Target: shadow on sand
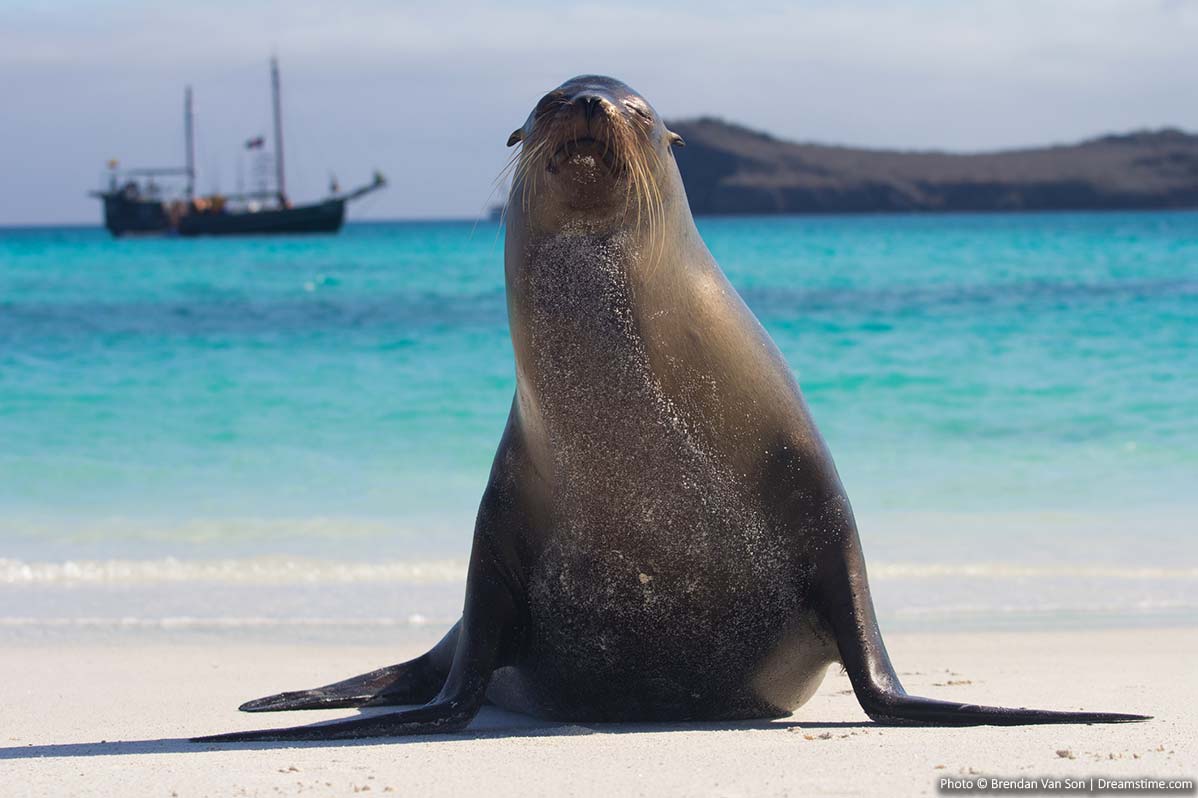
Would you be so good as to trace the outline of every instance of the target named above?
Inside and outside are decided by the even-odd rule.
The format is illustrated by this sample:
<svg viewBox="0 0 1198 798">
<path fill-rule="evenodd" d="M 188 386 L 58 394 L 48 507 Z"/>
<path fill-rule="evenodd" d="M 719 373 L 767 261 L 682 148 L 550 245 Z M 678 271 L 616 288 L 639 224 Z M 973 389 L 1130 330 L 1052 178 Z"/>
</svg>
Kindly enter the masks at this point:
<svg viewBox="0 0 1198 798">
<path fill-rule="evenodd" d="M 0 761 L 42 758 L 69 758 L 213 752 L 239 750 L 259 750 L 404 744 L 437 741 L 449 744 L 466 741 L 518 737 L 554 737 L 579 735 L 738 730 L 813 731 L 865 728 L 877 725 L 869 721 L 849 722 L 817 722 L 781 720 L 693 723 L 600 723 L 574 724 L 544 721 L 486 706 L 466 731 L 452 734 L 328 741 L 284 741 L 236 743 L 200 743 L 181 738 L 51 744 L 0 747 Z M 369 709 L 358 712 L 363 716 L 384 714 L 389 710 Z M 283 713 L 278 713 L 279 724 L 262 723 L 256 727 L 293 725 L 283 721 Z M 224 730 L 198 729 L 196 734 L 206 734 Z"/>
</svg>

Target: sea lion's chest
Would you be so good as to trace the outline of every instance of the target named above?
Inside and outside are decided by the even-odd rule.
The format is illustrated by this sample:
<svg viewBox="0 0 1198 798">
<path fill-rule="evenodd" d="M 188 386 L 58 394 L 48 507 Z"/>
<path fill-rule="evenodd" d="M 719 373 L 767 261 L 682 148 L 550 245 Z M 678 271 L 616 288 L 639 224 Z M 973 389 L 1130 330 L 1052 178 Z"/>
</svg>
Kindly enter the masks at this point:
<svg viewBox="0 0 1198 798">
<path fill-rule="evenodd" d="M 711 622 L 710 609 L 741 597 L 756 605 L 762 590 L 776 593 L 780 574 L 791 569 L 790 558 L 753 489 L 702 429 L 707 420 L 691 404 L 671 393 L 652 365 L 662 359 L 652 348 L 669 344 L 648 331 L 647 319 L 669 308 L 655 307 L 628 277 L 640 254 L 625 240 L 562 236 L 530 246 L 524 274 L 523 325 L 528 337 L 528 384 L 548 452 L 543 475 L 549 485 L 551 513 L 530 576 L 530 597 L 535 612 L 570 613 L 604 627 L 675 628 L 685 615 L 701 626 Z"/>
<path fill-rule="evenodd" d="M 599 410 L 641 402 L 652 389 L 653 379 L 646 362 L 646 346 L 630 274 L 641 254 L 628 237 L 559 234 L 530 243 L 522 277 L 524 322 L 531 361 L 528 365 L 536 395 L 547 420 L 561 423 L 579 411 Z"/>
<path fill-rule="evenodd" d="M 636 289 L 629 275 L 640 255 L 630 240 L 617 236 L 604 237 L 559 235 L 530 245 L 525 273 L 526 387 L 531 395 L 550 461 L 546 470 L 560 511 L 570 516 L 589 515 L 597 523 L 630 526 L 668 524 L 694 513 L 693 505 L 715 481 L 722 481 L 718 456 L 696 444 L 688 430 L 703 419 L 686 417 L 653 369 L 650 348 L 661 344 L 646 333 L 646 317 L 657 311 Z"/>
</svg>

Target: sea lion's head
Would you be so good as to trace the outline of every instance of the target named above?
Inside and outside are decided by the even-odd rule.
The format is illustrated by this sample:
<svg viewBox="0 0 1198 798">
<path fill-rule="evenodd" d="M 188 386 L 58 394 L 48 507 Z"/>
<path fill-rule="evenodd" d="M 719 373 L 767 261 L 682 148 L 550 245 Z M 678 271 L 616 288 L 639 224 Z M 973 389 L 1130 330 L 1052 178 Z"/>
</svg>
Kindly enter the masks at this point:
<svg viewBox="0 0 1198 798">
<path fill-rule="evenodd" d="M 684 145 L 680 136 L 668 130 L 654 109 L 642 96 L 622 82 L 605 76 L 586 75 L 572 78 L 542 97 L 521 127 L 511 134 L 507 146 L 523 145 L 513 162 L 514 173 L 508 212 L 516 206 L 539 226 L 559 227 L 574 221 L 592 227 L 632 215 L 652 221 L 662 215 L 663 187 L 676 173 L 671 148 Z"/>
</svg>

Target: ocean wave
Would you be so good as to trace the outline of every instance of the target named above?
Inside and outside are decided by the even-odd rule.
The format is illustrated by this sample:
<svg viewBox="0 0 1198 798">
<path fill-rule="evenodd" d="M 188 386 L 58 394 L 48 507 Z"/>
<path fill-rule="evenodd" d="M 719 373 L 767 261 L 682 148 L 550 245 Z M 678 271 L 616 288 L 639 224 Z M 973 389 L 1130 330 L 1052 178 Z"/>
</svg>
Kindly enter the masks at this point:
<svg viewBox="0 0 1198 798">
<path fill-rule="evenodd" d="M 0 540 L 29 540 L 86 544 L 115 541 L 134 541 L 144 543 L 171 543 L 177 545 L 206 545 L 232 543 L 272 544 L 291 541 L 399 540 L 415 537 L 451 536 L 465 530 L 464 539 L 468 545 L 474 517 L 467 513 L 461 515 L 409 516 L 405 522 L 341 516 L 270 517 L 266 516 L 198 517 L 165 522 L 159 519 L 119 516 L 85 518 L 23 517 L 18 514 L 0 519 Z M 65 469 L 88 469 L 100 466 L 101 462 L 84 457 L 76 458 L 63 457 L 53 461 Z M 125 474 L 148 480 L 157 466 L 123 464 Z M 20 467 L 15 460 L 5 464 L 6 453 L 0 453 L 0 466 Z M 259 551 L 271 551 L 263 546 Z"/>
<path fill-rule="evenodd" d="M 201 615 L 175 614 L 159 616 L 126 614 L 98 615 L 92 614 L 39 616 L 26 615 L 0 616 L 0 640 L 10 635 L 53 635 L 149 633 L 252 633 L 266 640 L 274 631 L 290 636 L 303 629 L 318 635 L 335 635 L 337 640 L 356 632 L 372 636 L 389 630 L 394 633 L 427 631 L 448 627 L 459 618 L 441 611 L 414 612 L 401 616 L 359 617 L 328 615 Z M 1078 624 L 1085 626 L 1115 622 L 1156 622 L 1192 624 L 1198 601 L 1157 598 L 1097 603 L 1078 601 L 1038 603 L 1029 605 L 1000 602 L 955 603 L 932 606 L 906 605 L 882 613 L 885 624 L 909 631 L 931 631 L 952 627 L 1021 624 L 1047 628 Z"/>
<path fill-rule="evenodd" d="M 1067 578 L 1133 580 L 1198 580 L 1198 568 L 1126 567 L 1095 565 L 1029 565 L 994 563 L 956 564 L 916 563 L 883 563 L 869 568 L 870 577 L 882 580 L 943 578 L 1000 579 L 1050 579 Z"/>
<path fill-rule="evenodd" d="M 935 619 L 974 616 L 1069 616 L 1073 615 L 1100 616 L 1170 614 L 1198 610 L 1198 602 L 1179 599 L 1143 598 L 1124 602 L 1110 602 L 1098 604 L 1049 602 L 1031 605 L 1023 604 L 1000 603 L 992 604 L 982 603 L 900 607 L 893 611 L 895 617 L 904 619 L 915 618 Z"/>
<path fill-rule="evenodd" d="M 186 560 L 168 558 L 141 560 L 87 560 L 56 562 L 30 562 L 0 558 L 0 585 L 149 584 L 200 582 L 277 585 L 383 582 L 426 584 L 465 581 L 466 563 L 456 560 L 358 562 L 282 557 L 259 557 L 246 559 Z"/>
<path fill-rule="evenodd" d="M 157 559 L 74 560 L 59 562 L 30 562 L 13 559 L 0 559 L 0 585 L 15 586 L 44 585 L 123 585 L 189 583 L 220 583 L 250 585 L 289 585 L 366 583 L 429 584 L 464 582 L 467 568 L 465 561 L 454 559 L 368 562 L 286 557 L 259 557 L 239 559 L 189 560 L 168 557 Z M 952 580 L 1097 579 L 1127 581 L 1198 581 L 1198 568 L 1139 567 L 1094 565 L 1029 565 L 996 563 L 881 563 L 870 566 L 870 576 L 878 582 L 947 579 Z"/>
<path fill-rule="evenodd" d="M 793 318 L 797 310 L 809 313 L 840 311 L 848 317 L 867 314 L 874 321 L 885 314 L 917 311 L 974 310 L 980 307 L 1021 309 L 1107 302 L 1127 302 L 1160 299 L 1174 302 L 1198 294 L 1198 280 L 1170 276 L 1143 279 L 1109 279 L 1098 281 L 1042 278 L 1011 281 L 990 281 L 980 284 L 858 286 L 843 288 L 805 288 L 784 284 L 748 288 L 742 292 L 745 300 L 754 311 L 769 319 L 776 317 Z"/>
<path fill-rule="evenodd" d="M 148 617 L 135 616 L 105 617 L 98 616 L 45 618 L 16 616 L 9 617 L 0 616 L 0 628 L 84 628 L 109 630 L 126 629 L 173 630 L 252 629 L 302 627 L 359 628 L 410 628 L 448 625 L 457 619 L 431 618 L 422 614 L 412 614 L 403 618 L 289 617 L 252 616 L 240 617 L 230 616 L 210 617 L 188 616 Z"/>
</svg>

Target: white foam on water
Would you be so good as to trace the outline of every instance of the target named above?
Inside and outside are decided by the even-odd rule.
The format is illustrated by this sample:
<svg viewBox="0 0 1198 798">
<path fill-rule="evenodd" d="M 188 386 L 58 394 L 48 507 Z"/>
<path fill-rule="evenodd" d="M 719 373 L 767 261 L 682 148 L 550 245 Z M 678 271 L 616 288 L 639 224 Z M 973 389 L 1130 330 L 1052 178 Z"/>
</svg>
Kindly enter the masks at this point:
<svg viewBox="0 0 1198 798">
<path fill-rule="evenodd" d="M 30 542 L 84 544 L 92 543 L 142 545 L 165 543 L 176 545 L 232 545 L 268 546 L 291 545 L 300 540 L 327 544 L 365 541 L 425 540 L 435 538 L 469 543 L 474 518 L 469 511 L 455 515 L 427 516 L 414 515 L 400 520 L 363 517 L 328 516 L 263 517 L 249 516 L 168 518 L 111 516 L 49 518 L 13 516 L 0 519 L 0 540 L 25 540 Z"/>
<path fill-rule="evenodd" d="M 125 559 L 52 562 L 30 562 L 12 559 L 0 559 L 0 585 L 154 584 L 199 582 L 272 585 L 398 582 L 408 584 L 464 582 L 466 574 L 466 562 L 457 560 L 360 562 L 284 557 L 257 557 L 240 559 L 186 560 L 168 557 L 144 560 Z"/>
<path fill-rule="evenodd" d="M 950 604 L 934 606 L 910 606 L 897 609 L 893 614 L 899 618 L 951 618 L 965 616 L 1007 615 L 1012 616 L 1054 616 L 1077 615 L 1104 616 L 1133 616 L 1142 614 L 1175 613 L 1198 609 L 1198 603 L 1186 600 L 1143 599 L 1122 603 L 1113 602 L 1096 604 L 1066 603 L 1042 603 L 1034 605 L 1018 604 Z"/>
<path fill-rule="evenodd" d="M 149 617 L 132 616 L 110 617 L 95 616 L 79 617 L 0 617 L 0 628 L 86 628 L 110 630 L 125 629 L 176 630 L 263 629 L 298 627 L 363 628 L 414 628 L 452 624 L 453 619 L 432 619 L 420 614 L 413 614 L 404 618 L 390 617 L 373 618 L 234 616 L 210 617 L 187 616 Z"/>
<path fill-rule="evenodd" d="M 1044 579 L 1077 578 L 1128 580 L 1175 580 L 1198 581 L 1198 567 L 1180 568 L 1146 567 L 1120 567 L 1100 565 L 1057 565 L 1043 566 L 1002 563 L 966 563 L 962 564 L 928 563 L 884 563 L 869 567 L 870 579 L 884 580 L 946 578 L 1013 579 Z"/>
<path fill-rule="evenodd" d="M 60 562 L 42 562 L 0 558 L 0 585 L 154 584 L 191 582 L 275 585 L 378 583 L 428 584 L 464 582 L 467 568 L 465 560 L 449 560 L 361 562 L 273 556 L 237 559 L 189 560 L 170 557 L 154 559 L 71 560 Z M 881 563 L 869 565 L 869 576 L 874 581 L 940 579 L 985 579 L 989 580 L 1060 579 L 1162 580 L 1198 583 L 1198 567 L 1120 567 L 1105 565 L 1032 565 L 980 562 L 976 563 Z"/>
</svg>

